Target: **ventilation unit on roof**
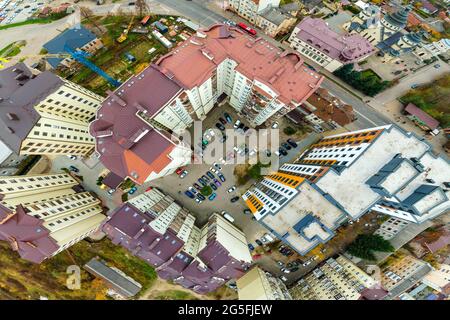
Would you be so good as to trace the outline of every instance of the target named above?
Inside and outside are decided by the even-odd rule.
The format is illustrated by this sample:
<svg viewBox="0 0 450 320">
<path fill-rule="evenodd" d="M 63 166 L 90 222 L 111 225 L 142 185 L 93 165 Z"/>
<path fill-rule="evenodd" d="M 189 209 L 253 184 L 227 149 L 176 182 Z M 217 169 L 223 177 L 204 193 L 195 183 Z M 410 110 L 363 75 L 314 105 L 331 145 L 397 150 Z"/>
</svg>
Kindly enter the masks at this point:
<svg viewBox="0 0 450 320">
<path fill-rule="evenodd" d="M 19 117 L 14 113 L 8 113 L 6 114 L 8 119 L 11 120 L 19 120 Z"/>
</svg>

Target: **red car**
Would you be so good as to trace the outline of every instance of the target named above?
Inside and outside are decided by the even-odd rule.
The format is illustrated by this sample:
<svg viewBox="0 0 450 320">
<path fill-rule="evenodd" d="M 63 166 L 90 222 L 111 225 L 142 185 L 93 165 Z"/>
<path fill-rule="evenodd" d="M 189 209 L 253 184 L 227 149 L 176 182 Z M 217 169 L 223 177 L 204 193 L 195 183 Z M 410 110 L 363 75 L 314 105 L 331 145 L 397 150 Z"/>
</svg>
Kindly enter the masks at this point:
<svg viewBox="0 0 450 320">
<path fill-rule="evenodd" d="M 181 168 L 177 168 L 175 172 L 176 172 L 177 175 L 179 175 L 183 172 L 184 168 L 185 167 L 179 167 Z"/>
<path fill-rule="evenodd" d="M 256 261 L 257 260 L 261 258 L 263 256 L 260 254 L 255 254 L 257 255 L 253 255 L 252 258 L 252 259 Z"/>
<path fill-rule="evenodd" d="M 237 24 L 238 26 L 239 27 L 247 32 L 253 36 L 256 36 L 257 32 L 253 29 L 249 27 L 245 24 L 241 22 Z"/>
</svg>

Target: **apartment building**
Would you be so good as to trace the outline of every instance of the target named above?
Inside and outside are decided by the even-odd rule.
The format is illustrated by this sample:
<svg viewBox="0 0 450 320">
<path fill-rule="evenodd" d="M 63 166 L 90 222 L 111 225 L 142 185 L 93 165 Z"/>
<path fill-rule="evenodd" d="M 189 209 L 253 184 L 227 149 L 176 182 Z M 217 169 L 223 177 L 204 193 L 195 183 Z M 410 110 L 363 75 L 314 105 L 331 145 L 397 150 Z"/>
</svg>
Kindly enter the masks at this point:
<svg viewBox="0 0 450 320">
<path fill-rule="evenodd" d="M 284 163 L 278 171 L 267 176 L 244 194 L 243 198 L 257 220 L 280 239 L 285 242 L 303 256 L 319 244 L 329 241 L 335 234 L 335 230 L 344 222 L 357 219 L 368 212 L 373 211 L 399 218 L 403 220 L 419 224 L 434 218 L 448 211 L 450 204 L 449 196 L 450 164 L 445 156 L 435 156 L 432 152 L 432 147 L 424 139 L 393 125 L 388 125 L 325 137 L 314 144 L 292 163 Z"/>
<path fill-rule="evenodd" d="M 280 0 L 229 0 L 229 8 L 234 11 L 240 16 L 252 23 L 256 23 L 259 14 L 266 9 L 271 7 L 275 8 L 279 7 Z"/>
<path fill-rule="evenodd" d="M 361 61 L 371 55 L 376 51 L 369 41 L 358 34 L 352 34 L 342 35 L 330 29 L 326 22 L 323 19 L 317 18 L 306 17 L 297 25 L 289 38 L 290 46 L 301 54 L 312 60 L 329 71 L 332 72 L 344 65 Z"/>
<path fill-rule="evenodd" d="M 94 145 L 94 140 L 88 132 L 88 124 L 95 115 L 96 108 L 100 105 L 103 98 L 77 85 L 59 77 L 50 72 L 45 72 L 35 75 L 22 62 L 0 71 L 0 138 L 3 143 L 13 152 L 19 155 L 39 154 L 68 155 L 86 155 L 93 151 Z"/>
<path fill-rule="evenodd" d="M 95 197 L 90 193 L 83 190 L 76 180 L 67 174 L 51 174 L 47 175 L 17 176 L 0 177 L 0 240 L 9 242 L 13 250 L 17 251 L 23 259 L 38 263 L 57 254 L 95 232 L 99 229 L 101 223 L 105 218 L 100 200 Z"/>
<path fill-rule="evenodd" d="M 122 246 L 154 267 L 161 278 L 175 282 L 198 293 L 204 294 L 215 290 L 228 281 L 242 276 L 251 262 L 251 258 L 244 233 L 218 214 L 212 214 L 206 224 L 200 228 L 195 225 L 195 217 L 171 198 L 155 188 L 151 188 L 146 192 L 130 200 L 115 210 L 108 218 L 103 227 L 103 231 L 107 234 L 114 244 Z"/>
<path fill-rule="evenodd" d="M 422 280 L 423 283 L 428 286 L 440 292 L 445 292 L 446 288 L 449 288 L 450 284 L 450 266 L 449 264 L 441 263 L 438 268 L 433 270 L 426 275 Z"/>
<path fill-rule="evenodd" d="M 331 258 L 298 281 L 293 287 L 289 289 L 291 295 L 294 300 L 356 300 L 361 299 L 364 291 L 372 289 L 377 286 L 377 281 L 363 271 L 349 260 L 343 256 L 339 256 L 335 259 Z"/>
<path fill-rule="evenodd" d="M 263 39 L 254 39 L 237 28 L 216 24 L 207 29 L 199 29 L 196 34 L 175 48 L 139 74 L 131 78 L 108 96 L 97 113 L 97 119 L 90 125 L 90 132 L 96 139 L 96 149 L 102 162 L 109 170 L 122 177 L 129 177 L 140 184 L 173 172 L 178 167 L 190 161 L 191 152 L 189 147 L 168 133 L 178 134 L 191 126 L 194 120 L 203 120 L 218 102 L 228 99 L 230 105 L 243 117 L 247 118 L 253 126 L 262 125 L 280 117 L 301 104 L 318 88 L 324 78 L 303 65 L 303 61 L 296 52 L 282 52 Z"/>
<path fill-rule="evenodd" d="M 409 255 L 406 255 L 395 260 L 382 270 L 381 279 L 383 287 L 389 291 L 388 296 L 390 299 L 394 299 L 412 287 L 426 276 L 433 268 L 427 263 L 421 260 L 415 258 Z"/>
<path fill-rule="evenodd" d="M 268 272 L 263 271 L 257 266 L 256 266 L 236 281 L 238 292 L 239 300 L 292 300 L 291 295 L 283 282 Z"/>
<path fill-rule="evenodd" d="M 260 29 L 264 30 L 264 33 L 272 37 L 276 37 L 277 35 L 284 34 L 288 33 L 295 24 L 297 20 L 296 16 L 291 15 L 287 12 L 284 12 L 278 8 L 268 7 L 262 11 L 257 16 L 255 24 Z"/>
</svg>

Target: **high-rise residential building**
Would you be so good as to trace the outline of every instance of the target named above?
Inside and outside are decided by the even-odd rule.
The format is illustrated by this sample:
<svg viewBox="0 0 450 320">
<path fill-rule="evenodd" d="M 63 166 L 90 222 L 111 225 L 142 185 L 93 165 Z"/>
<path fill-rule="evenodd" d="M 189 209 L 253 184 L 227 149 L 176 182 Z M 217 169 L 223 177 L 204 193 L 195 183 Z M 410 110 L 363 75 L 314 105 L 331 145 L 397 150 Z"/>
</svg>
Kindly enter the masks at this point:
<svg viewBox="0 0 450 320">
<path fill-rule="evenodd" d="M 179 133 L 191 126 L 194 120 L 203 120 L 216 104 L 228 98 L 229 103 L 242 117 L 246 117 L 254 127 L 282 116 L 303 103 L 319 86 L 324 78 L 306 67 L 298 52 L 282 52 L 264 39 L 254 39 L 237 28 L 216 24 L 207 29 L 199 29 L 196 34 L 182 43 L 139 74 L 129 79 L 105 100 L 97 113 L 97 119 L 90 125 L 90 132 L 96 139 L 96 149 L 103 164 L 114 173 L 122 177 L 129 177 L 139 184 L 174 172 L 176 168 L 190 160 L 191 150 L 174 136 L 170 139 L 169 132 Z"/>
<path fill-rule="evenodd" d="M 212 214 L 206 224 L 200 228 L 195 225 L 195 218 L 189 211 L 178 204 L 169 196 L 164 194 L 156 188 L 152 188 L 144 193 L 130 200 L 118 208 L 109 216 L 102 229 L 111 239 L 113 243 L 125 247 L 133 254 L 155 267 L 160 277 L 174 282 L 201 294 L 213 291 L 228 281 L 240 277 L 248 267 L 251 262 L 251 258 L 244 233 L 218 214 Z"/>
<path fill-rule="evenodd" d="M 252 23 L 256 23 L 259 14 L 265 10 L 272 7 L 279 7 L 280 0 L 229 0 L 229 8 L 234 11 L 240 16 L 244 18 Z"/>
<path fill-rule="evenodd" d="M 342 35 L 332 30 L 323 19 L 317 18 L 306 17 L 295 27 L 289 39 L 290 46 L 301 54 L 312 60 L 329 71 L 332 72 L 346 64 L 354 63 L 362 60 L 375 53 L 375 49 L 368 40 L 358 34 L 351 34 Z"/>
<path fill-rule="evenodd" d="M 57 174 L 22 176 L 0 176 L 0 240 L 8 241 L 13 249 L 24 259 L 38 263 L 58 253 L 97 231 L 105 217 L 100 200 L 90 193 L 83 190 L 76 180 L 66 173 Z"/>
<path fill-rule="evenodd" d="M 102 100 L 100 96 L 80 86 L 59 77 L 48 71 L 35 75 L 24 63 L 20 63 L 0 71 L 0 140 L 13 152 L 20 155 L 35 154 L 55 154 L 86 155 L 94 149 L 94 140 L 88 132 L 88 123 L 95 117 L 95 113 Z"/>
<path fill-rule="evenodd" d="M 238 292 L 239 300 L 292 300 L 291 295 L 283 282 L 269 273 L 262 270 L 257 266 L 256 266 L 236 281 Z"/>
<path fill-rule="evenodd" d="M 411 288 L 434 269 L 429 264 L 424 261 L 417 259 L 409 255 L 407 255 L 402 257 L 398 258 L 382 269 L 381 278 L 382 286 L 389 291 L 388 296 L 390 299 L 394 299 L 406 291 Z"/>
<path fill-rule="evenodd" d="M 331 258 L 298 281 L 289 291 L 293 299 L 298 300 L 357 300 L 363 298 L 363 292 L 376 288 L 378 282 L 349 260 L 343 256 L 339 256 L 335 259 Z"/>
<path fill-rule="evenodd" d="M 447 212 L 450 206 L 450 164 L 445 155 L 437 156 L 432 153 L 432 147 L 425 139 L 394 125 L 388 125 L 325 137 L 300 155 L 296 162 L 283 164 L 278 171 L 267 176 L 253 188 L 245 193 L 243 197 L 256 219 L 280 239 L 303 255 L 321 243 L 325 243 L 335 235 L 335 230 L 344 222 L 357 219 L 366 213 L 372 211 L 385 214 L 415 223 L 422 223 Z"/>
</svg>

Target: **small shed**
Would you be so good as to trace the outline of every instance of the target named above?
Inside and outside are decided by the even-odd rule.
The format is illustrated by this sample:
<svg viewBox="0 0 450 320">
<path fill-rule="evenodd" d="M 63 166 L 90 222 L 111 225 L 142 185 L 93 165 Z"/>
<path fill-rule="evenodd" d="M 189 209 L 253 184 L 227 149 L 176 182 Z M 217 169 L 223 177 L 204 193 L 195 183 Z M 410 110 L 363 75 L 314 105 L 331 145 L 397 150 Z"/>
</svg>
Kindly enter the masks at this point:
<svg viewBox="0 0 450 320">
<path fill-rule="evenodd" d="M 435 119 L 419 108 L 414 104 L 412 103 L 408 103 L 404 109 L 404 112 L 410 120 L 411 120 L 424 130 L 429 130 L 433 131 L 439 127 L 439 121 Z"/>
</svg>

